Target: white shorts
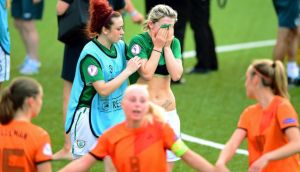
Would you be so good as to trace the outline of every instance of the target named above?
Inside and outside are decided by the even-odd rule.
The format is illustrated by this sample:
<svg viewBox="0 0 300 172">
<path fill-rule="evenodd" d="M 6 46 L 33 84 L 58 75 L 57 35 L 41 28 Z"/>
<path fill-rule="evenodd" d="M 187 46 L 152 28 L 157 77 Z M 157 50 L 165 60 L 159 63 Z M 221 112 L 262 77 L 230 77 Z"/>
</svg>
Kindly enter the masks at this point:
<svg viewBox="0 0 300 172">
<path fill-rule="evenodd" d="M 0 83 L 5 81 L 9 80 L 10 76 L 10 55 L 6 54 L 5 54 L 4 50 L 0 47 Z"/>
<path fill-rule="evenodd" d="M 74 119 L 74 122 L 70 131 L 70 135 L 72 148 L 72 154 L 74 159 L 75 159 L 79 158 L 87 153 L 92 149 L 94 148 L 97 142 L 97 138 L 93 135 L 89 121 L 89 113 L 90 109 L 85 107 L 82 107 L 76 111 Z"/>
<path fill-rule="evenodd" d="M 178 115 L 176 109 L 172 111 L 168 111 L 165 113 L 165 117 L 166 121 L 174 131 L 175 135 L 179 138 L 181 138 L 180 133 L 180 120 Z M 172 162 L 180 160 L 180 158 L 175 155 L 172 151 L 168 150 L 167 151 L 167 162 Z"/>
</svg>

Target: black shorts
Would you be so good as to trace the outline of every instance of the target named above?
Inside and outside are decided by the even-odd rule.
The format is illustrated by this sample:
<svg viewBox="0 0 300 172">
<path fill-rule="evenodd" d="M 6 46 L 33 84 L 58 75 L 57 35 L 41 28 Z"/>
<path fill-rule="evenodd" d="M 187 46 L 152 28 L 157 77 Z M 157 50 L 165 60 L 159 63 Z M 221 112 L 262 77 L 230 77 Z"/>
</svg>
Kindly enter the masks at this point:
<svg viewBox="0 0 300 172">
<path fill-rule="evenodd" d="M 35 4 L 34 5 L 33 0 L 12 0 L 11 5 L 11 11 L 13 18 L 17 19 L 30 20 L 37 20 L 42 19 L 43 10 L 44 6 L 44 2 L 45 1 L 41 0 L 41 2 Z"/>
<path fill-rule="evenodd" d="M 289 28 L 293 29 L 298 27 L 300 20 L 300 15 L 299 17 L 300 9 L 300 1 L 298 0 L 273 0 L 273 2 L 278 19 L 280 28 L 281 27 Z"/>
<path fill-rule="evenodd" d="M 75 75 L 76 66 L 81 52 L 83 48 L 88 41 L 83 41 L 80 43 L 72 45 L 66 44 L 65 43 L 63 62 L 61 76 L 63 79 L 68 81 L 73 82 Z"/>
</svg>

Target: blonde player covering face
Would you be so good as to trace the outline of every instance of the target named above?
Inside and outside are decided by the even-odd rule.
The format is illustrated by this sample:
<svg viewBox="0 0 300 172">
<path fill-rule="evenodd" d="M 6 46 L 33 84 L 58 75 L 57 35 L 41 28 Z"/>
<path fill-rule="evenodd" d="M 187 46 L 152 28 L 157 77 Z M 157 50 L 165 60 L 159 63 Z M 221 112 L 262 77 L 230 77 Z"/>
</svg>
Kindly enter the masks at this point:
<svg viewBox="0 0 300 172">
<path fill-rule="evenodd" d="M 178 39 L 174 37 L 174 25 L 177 19 L 177 13 L 170 7 L 166 5 L 157 5 L 152 8 L 144 25 L 144 32 L 133 37 L 129 45 L 128 57 L 133 58 L 138 55 L 142 60 L 142 64 L 138 71 L 139 76 L 137 76 L 130 81 L 147 85 L 149 92 L 151 101 L 158 105 L 163 107 L 166 110 L 165 117 L 167 121 L 174 130 L 177 136 L 180 137 L 180 122 L 178 114 L 177 116 L 175 97 L 170 86 L 171 80 L 177 81 L 181 78 L 183 71 L 180 43 Z M 169 171 L 172 171 L 173 167 L 175 161 L 180 160 L 172 152 L 168 151 L 167 161 L 169 162 Z"/>
</svg>

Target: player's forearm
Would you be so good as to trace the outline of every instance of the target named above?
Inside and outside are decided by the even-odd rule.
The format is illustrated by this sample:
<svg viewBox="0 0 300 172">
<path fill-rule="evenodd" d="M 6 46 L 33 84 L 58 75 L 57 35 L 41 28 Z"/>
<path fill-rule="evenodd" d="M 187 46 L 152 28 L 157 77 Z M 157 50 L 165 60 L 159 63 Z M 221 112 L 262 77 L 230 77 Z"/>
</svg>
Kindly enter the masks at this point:
<svg viewBox="0 0 300 172">
<path fill-rule="evenodd" d="M 216 163 L 217 165 L 220 164 L 225 164 L 229 161 L 231 160 L 234 155 L 240 144 L 240 143 L 235 142 L 235 140 L 231 138 L 226 144 L 223 150 L 222 150 Z"/>
<path fill-rule="evenodd" d="M 183 73 L 183 69 L 182 62 L 181 60 L 175 59 L 175 58 L 171 49 L 169 48 L 165 48 L 164 51 L 165 58 L 166 64 L 167 69 L 173 81 L 176 81 L 180 79 Z"/>
<path fill-rule="evenodd" d="M 96 159 L 92 156 L 89 154 L 87 154 L 78 159 L 74 160 L 58 172 L 77 172 L 88 171 L 91 166 L 96 162 Z"/>
<path fill-rule="evenodd" d="M 247 131 L 245 129 L 237 128 L 234 132 L 229 140 L 226 144 L 219 157 L 216 164 L 225 164 L 229 161 L 230 161 L 233 156 L 240 145 L 246 136 L 247 135 Z"/>
<path fill-rule="evenodd" d="M 51 172 L 52 170 L 51 162 L 49 161 L 46 162 L 38 164 L 37 168 L 38 172 Z"/>
<path fill-rule="evenodd" d="M 268 160 L 275 160 L 282 159 L 288 157 L 292 155 L 300 152 L 300 140 L 299 131 L 298 127 L 290 127 L 286 129 L 285 130 L 285 134 L 288 139 L 288 143 L 281 147 L 270 152 L 266 154 Z"/>
<path fill-rule="evenodd" d="M 267 153 L 267 156 L 266 154 L 268 160 L 277 160 L 285 158 L 291 156 L 300 152 L 300 143 L 294 142 L 289 142 L 289 143 L 271 152 Z"/>
<path fill-rule="evenodd" d="M 193 168 L 197 170 L 197 171 L 212 172 L 214 171 L 214 166 L 202 157 L 191 150 L 188 150 L 181 158 L 188 164 Z"/>
<path fill-rule="evenodd" d="M 94 83 L 93 84 L 94 87 L 100 95 L 104 96 L 108 96 L 110 94 L 118 88 L 120 87 L 123 82 L 125 82 L 132 73 L 127 68 L 121 72 L 117 77 L 112 80 L 107 82 L 103 84 L 102 84 L 98 81 Z"/>
<path fill-rule="evenodd" d="M 161 53 L 160 53 L 156 51 L 152 51 L 152 53 L 149 59 L 145 62 L 144 63 L 139 70 L 140 75 L 146 80 L 151 80 L 151 79 L 153 76 L 158 65 L 159 61 L 159 60 Z"/>
<path fill-rule="evenodd" d="M 236 149 L 235 149 L 231 147 L 225 146 L 226 147 L 222 150 L 216 163 L 216 165 L 226 165 L 228 161 L 230 161 L 235 153 Z"/>
</svg>

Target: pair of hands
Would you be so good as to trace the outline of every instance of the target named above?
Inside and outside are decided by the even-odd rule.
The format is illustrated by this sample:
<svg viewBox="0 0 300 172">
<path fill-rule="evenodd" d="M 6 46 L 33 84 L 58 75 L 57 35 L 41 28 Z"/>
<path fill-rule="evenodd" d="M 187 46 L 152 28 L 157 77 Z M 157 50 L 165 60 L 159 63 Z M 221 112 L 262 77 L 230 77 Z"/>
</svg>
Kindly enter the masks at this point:
<svg viewBox="0 0 300 172">
<path fill-rule="evenodd" d="M 159 29 L 156 35 L 153 36 L 152 39 L 155 49 L 159 50 L 163 50 L 161 49 L 165 47 L 170 47 L 171 44 L 173 40 L 174 36 L 174 28 L 172 27 L 168 27 L 170 28 L 159 28 Z"/>
<path fill-rule="evenodd" d="M 129 71 L 130 75 L 137 71 L 140 67 L 142 63 L 141 57 L 140 59 L 138 56 L 133 57 L 135 58 L 130 59 L 127 63 L 126 69 Z"/>
<path fill-rule="evenodd" d="M 264 156 L 262 156 L 258 159 L 249 167 L 248 172 L 261 172 L 266 165 L 267 165 L 269 161 L 267 157 L 266 155 L 265 157 L 266 153 Z M 216 164 L 216 171 L 221 172 L 228 172 L 230 171 L 226 166 L 225 164 Z"/>
<path fill-rule="evenodd" d="M 136 11 L 135 10 L 135 14 L 131 16 L 131 20 L 135 23 L 138 24 L 142 24 L 144 21 L 144 17 L 140 12 Z"/>
</svg>

